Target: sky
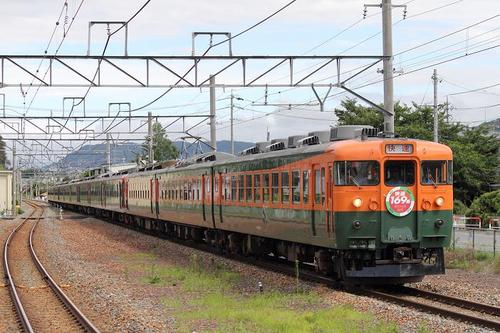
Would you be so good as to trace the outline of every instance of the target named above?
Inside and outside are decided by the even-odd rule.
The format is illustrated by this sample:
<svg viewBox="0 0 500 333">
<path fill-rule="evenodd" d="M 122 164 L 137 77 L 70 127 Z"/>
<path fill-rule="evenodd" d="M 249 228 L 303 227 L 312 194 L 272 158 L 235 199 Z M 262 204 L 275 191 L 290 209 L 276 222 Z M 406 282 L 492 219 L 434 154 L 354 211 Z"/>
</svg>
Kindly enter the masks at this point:
<svg viewBox="0 0 500 333">
<path fill-rule="evenodd" d="M 500 83 L 500 37 L 500 0 L 402 0 L 394 5 L 407 4 L 406 19 L 403 20 L 403 8 L 393 8 L 393 27 L 394 65 L 397 77 L 394 81 L 395 99 L 402 103 L 433 104 L 432 70 L 438 70 L 438 103 L 448 100 L 452 107 L 452 120 L 474 125 L 500 117 L 499 97 L 500 85 L 467 93 L 463 92 Z M 368 2 L 353 0 L 298 0 L 277 15 L 233 40 L 233 53 L 239 55 L 382 55 L 381 8 L 370 7 L 364 20 L 363 5 Z M 126 0 L 84 0 L 79 11 L 75 14 L 81 0 L 61 0 L 3 0 L 0 27 L 0 55 L 18 54 L 41 55 L 45 52 L 53 54 L 62 40 L 58 55 L 86 55 L 89 21 L 126 21 L 146 2 Z M 195 31 L 221 31 L 235 34 L 248 28 L 287 4 L 287 0 L 256 0 L 252 1 L 222 0 L 203 1 L 153 0 L 129 23 L 128 55 L 191 55 L 191 34 Z M 324 112 L 320 112 L 314 93 L 310 88 L 274 88 L 268 90 L 268 104 L 314 104 L 293 106 L 291 110 L 275 106 L 263 106 L 265 88 L 235 88 L 233 93 L 241 99 L 236 101 L 235 140 L 262 142 L 268 130 L 274 138 L 326 129 L 336 124 L 334 109 L 349 95 L 334 87 L 326 101 Z M 25 82 L 22 86 L 0 88 L 0 95 L 5 93 L 6 115 L 22 114 L 35 115 L 62 114 L 62 100 L 68 96 L 82 96 L 87 88 L 30 88 L 25 75 L 9 67 L 5 73 L 11 81 Z M 209 106 L 208 89 L 174 89 L 138 114 L 170 115 L 192 113 L 207 114 Z M 87 114 L 104 114 L 110 102 L 130 102 L 133 108 L 143 106 L 165 92 L 165 88 L 92 88 L 86 98 Z M 381 80 L 380 65 L 372 68 L 351 81 L 350 87 L 377 104 L 383 101 L 383 83 L 360 86 Z M 229 139 L 229 98 L 231 90 L 218 87 L 217 92 L 217 139 Z M 106 26 L 95 26 L 92 30 L 91 54 L 102 54 L 106 39 Z M 105 55 L 123 55 L 124 30 L 111 37 Z M 335 83 L 335 66 L 329 66 L 311 78 L 311 82 Z M 209 138 L 209 126 L 205 122 L 191 131 L 193 135 Z M 294 70 L 299 77 L 305 67 L 318 66 L 316 62 L 295 64 Z M 227 43 L 211 50 L 209 55 L 227 55 Z M 208 38 L 199 37 L 195 43 L 200 52 L 208 47 Z M 269 83 L 282 79 L 283 70 L 261 81 Z M 238 78 L 235 72 L 217 80 L 220 85 Z M 124 79 L 111 71 L 106 76 L 110 81 L 119 82 Z M 25 62 L 28 69 L 36 70 L 38 62 Z M 346 70 L 355 67 L 360 63 L 345 61 Z M 83 69 L 90 75 L 95 71 L 95 65 Z M 40 73 L 44 72 L 49 64 L 46 60 L 41 66 Z M 188 119 L 186 128 L 200 120 Z M 179 131 L 181 125 L 175 124 L 170 130 Z M 327 88 L 318 88 L 319 94 L 326 94 Z M 170 138 L 175 139 L 183 135 L 172 133 Z M 47 50 L 47 45 L 54 30 L 54 35 Z M 61 11 L 62 15 L 57 27 L 56 22 Z M 222 41 L 221 37 L 215 37 L 214 42 Z M 0 127 L 0 132 L 7 133 L 7 129 Z M 139 71 L 132 66 L 130 71 Z"/>
</svg>

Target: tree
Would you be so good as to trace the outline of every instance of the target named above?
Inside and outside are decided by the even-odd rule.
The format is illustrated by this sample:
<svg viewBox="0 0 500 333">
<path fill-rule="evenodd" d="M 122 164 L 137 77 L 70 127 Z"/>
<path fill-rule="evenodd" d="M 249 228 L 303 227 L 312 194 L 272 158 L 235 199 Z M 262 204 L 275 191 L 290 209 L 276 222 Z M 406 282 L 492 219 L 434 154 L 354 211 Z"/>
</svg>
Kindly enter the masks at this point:
<svg viewBox="0 0 500 333">
<path fill-rule="evenodd" d="M 6 152 L 6 148 L 5 144 L 1 135 L 0 136 L 0 170 L 4 170 L 6 167 L 7 163 Z"/>
<path fill-rule="evenodd" d="M 500 147 L 498 138 L 489 134 L 487 126 L 469 127 L 459 124 L 453 124 L 446 121 L 444 114 L 444 105 L 441 105 L 439 111 L 439 126 L 440 142 L 450 146 L 454 154 L 454 180 L 455 198 L 469 205 L 477 197 L 490 190 L 490 184 L 499 183 L 497 169 Z M 410 106 L 395 103 L 395 126 L 397 134 L 404 137 L 426 140 L 433 140 L 433 108 L 426 106 L 421 106 L 414 104 Z M 341 102 L 341 108 L 335 110 L 339 125 L 367 124 L 379 129 L 383 129 L 383 115 L 373 107 L 366 107 L 358 104 L 356 99 L 348 99 Z"/>
<path fill-rule="evenodd" d="M 154 160 L 159 161 L 169 160 L 177 158 L 179 154 L 178 150 L 172 142 L 168 137 L 165 130 L 159 122 L 155 122 L 152 126 L 153 138 L 153 152 Z M 147 137 L 145 142 L 142 145 L 142 153 L 137 156 L 137 159 L 146 160 L 148 156 L 149 146 L 149 142 Z"/>
</svg>

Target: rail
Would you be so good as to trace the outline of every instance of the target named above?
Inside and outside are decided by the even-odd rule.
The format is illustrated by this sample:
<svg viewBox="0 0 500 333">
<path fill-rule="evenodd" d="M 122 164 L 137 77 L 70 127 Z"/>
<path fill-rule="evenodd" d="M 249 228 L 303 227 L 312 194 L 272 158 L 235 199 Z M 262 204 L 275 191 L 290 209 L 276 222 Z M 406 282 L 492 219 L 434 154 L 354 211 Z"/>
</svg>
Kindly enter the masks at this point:
<svg viewBox="0 0 500 333">
<path fill-rule="evenodd" d="M 77 321 L 80 326 L 87 332 L 94 333 L 99 333 L 99 331 L 83 313 L 78 308 L 61 289 L 43 266 L 37 255 L 33 245 L 33 236 L 37 226 L 43 215 L 44 208 L 36 203 L 28 202 L 26 203 L 34 208 L 33 212 L 18 225 L 9 236 L 4 247 L 4 263 L 6 272 L 9 282 L 9 286 L 15 305 L 17 311 L 24 331 L 31 333 L 33 330 L 20 299 L 17 293 L 15 285 L 9 269 L 7 249 L 10 241 L 14 234 L 23 226 L 26 221 L 30 220 L 38 209 L 42 209 L 42 213 L 38 216 L 29 233 L 29 248 L 31 256 L 39 272 L 47 282 L 54 293 L 59 300 Z"/>
</svg>

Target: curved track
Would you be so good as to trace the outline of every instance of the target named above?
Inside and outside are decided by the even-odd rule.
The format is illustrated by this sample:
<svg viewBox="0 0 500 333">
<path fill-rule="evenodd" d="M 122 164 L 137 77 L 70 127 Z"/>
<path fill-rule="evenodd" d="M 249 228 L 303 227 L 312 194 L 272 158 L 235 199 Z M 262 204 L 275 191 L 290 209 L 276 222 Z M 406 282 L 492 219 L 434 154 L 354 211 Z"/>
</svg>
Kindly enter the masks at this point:
<svg viewBox="0 0 500 333">
<path fill-rule="evenodd" d="M 59 331 L 75 331 L 100 332 L 69 299 L 50 276 L 39 260 L 33 245 L 33 235 L 38 224 L 44 213 L 45 208 L 35 203 L 27 203 L 33 207 L 33 212 L 14 229 L 5 242 L 4 249 L 3 264 L 12 301 L 14 305 L 20 325 L 25 332 L 44 331 L 48 332 Z M 33 217 L 38 212 L 37 218 Z"/>
</svg>

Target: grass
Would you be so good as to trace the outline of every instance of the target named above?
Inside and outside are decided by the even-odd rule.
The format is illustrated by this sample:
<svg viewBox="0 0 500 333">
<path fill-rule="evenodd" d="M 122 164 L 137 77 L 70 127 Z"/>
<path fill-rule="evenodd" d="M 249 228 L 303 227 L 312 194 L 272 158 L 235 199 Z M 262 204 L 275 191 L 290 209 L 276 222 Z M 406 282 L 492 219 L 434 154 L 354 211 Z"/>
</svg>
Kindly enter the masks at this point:
<svg viewBox="0 0 500 333">
<path fill-rule="evenodd" d="M 449 249 L 445 251 L 445 262 L 446 268 L 469 270 L 477 272 L 488 272 L 496 274 L 500 274 L 500 254 L 494 257 L 492 253 L 479 251 L 475 251 L 471 249 L 457 249 L 453 250 Z"/>
<path fill-rule="evenodd" d="M 396 332 L 397 328 L 394 324 L 379 321 L 370 314 L 358 312 L 351 307 L 342 305 L 331 307 L 326 305 L 316 293 L 309 291 L 289 292 L 266 291 L 259 293 L 257 285 L 253 294 L 241 292 L 238 287 L 244 278 L 227 267 L 196 255 L 191 256 L 189 264 L 184 267 L 158 264 L 154 255 L 143 254 L 128 258 L 130 269 L 140 273 L 140 282 L 157 286 L 177 288 L 174 297 L 163 297 L 163 303 L 167 312 L 176 318 L 178 332 L 291 332 Z"/>
</svg>

